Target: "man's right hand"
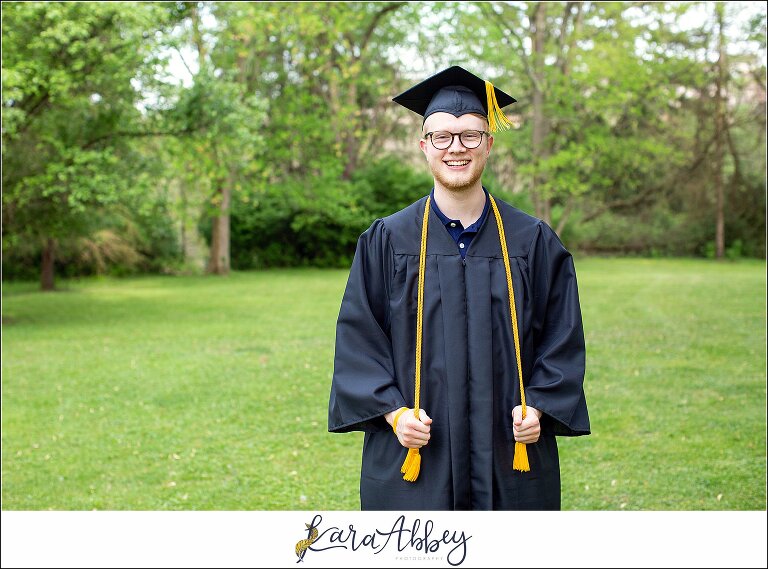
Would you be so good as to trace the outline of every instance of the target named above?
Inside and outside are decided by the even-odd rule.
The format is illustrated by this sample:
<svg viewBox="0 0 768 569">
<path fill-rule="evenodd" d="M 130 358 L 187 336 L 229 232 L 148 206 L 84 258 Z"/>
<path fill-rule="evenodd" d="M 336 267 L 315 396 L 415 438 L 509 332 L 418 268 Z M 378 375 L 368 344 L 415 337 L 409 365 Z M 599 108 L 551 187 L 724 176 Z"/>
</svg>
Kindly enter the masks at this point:
<svg viewBox="0 0 768 569">
<path fill-rule="evenodd" d="M 419 419 L 416 418 L 412 409 L 408 409 L 401 414 L 398 420 L 396 430 L 396 434 L 401 445 L 407 448 L 419 449 L 427 444 L 430 438 L 430 427 L 432 420 L 423 409 L 420 409 L 419 415 Z M 393 411 L 385 415 L 386 420 L 391 426 L 397 411 Z"/>
</svg>

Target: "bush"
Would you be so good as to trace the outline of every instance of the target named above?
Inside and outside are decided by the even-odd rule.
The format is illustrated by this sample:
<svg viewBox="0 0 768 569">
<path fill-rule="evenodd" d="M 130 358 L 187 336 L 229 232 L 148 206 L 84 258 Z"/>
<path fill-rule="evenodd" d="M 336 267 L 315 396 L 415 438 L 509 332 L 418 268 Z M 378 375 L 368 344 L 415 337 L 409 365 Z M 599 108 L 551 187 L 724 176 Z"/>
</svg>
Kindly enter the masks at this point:
<svg viewBox="0 0 768 569">
<path fill-rule="evenodd" d="M 664 204 L 659 203 L 650 208 L 624 215 L 616 212 L 608 212 L 588 222 L 581 222 L 583 212 L 575 210 L 568 222 L 567 230 L 567 242 L 571 248 L 585 252 L 603 254 L 622 254 L 652 256 L 687 256 L 696 255 L 703 236 L 699 236 L 699 228 L 691 225 L 690 220 L 683 214 L 671 212 Z"/>
<path fill-rule="evenodd" d="M 234 199 L 231 211 L 231 264 L 233 269 L 242 270 L 270 267 L 296 266 L 347 267 L 351 262 L 359 235 L 377 218 L 387 216 L 412 203 L 428 193 L 432 186 L 432 177 L 415 172 L 396 158 L 389 157 L 361 168 L 348 180 L 340 180 L 334 176 L 292 180 L 284 183 L 246 192 Z M 199 227 L 210 244 L 211 225 L 210 219 L 203 219 Z"/>
<path fill-rule="evenodd" d="M 81 235 L 57 240 L 55 256 L 55 274 L 59 277 L 71 277 L 93 275 L 106 275 L 119 276 L 142 273 L 170 273 L 181 261 L 181 253 L 176 233 L 164 203 L 159 202 L 146 209 L 133 208 L 128 205 L 107 210 L 92 211 L 82 225 L 85 229 Z M 40 277 L 41 263 L 44 240 L 4 235 L 2 267 L 4 280 L 35 280 Z"/>
<path fill-rule="evenodd" d="M 393 156 L 384 158 L 357 171 L 352 178 L 355 193 L 361 205 L 367 213 L 370 220 L 366 227 L 375 219 L 390 215 L 411 204 L 429 193 L 433 186 L 433 179 L 428 173 L 416 171 L 411 167 L 403 163 L 401 159 Z"/>
</svg>

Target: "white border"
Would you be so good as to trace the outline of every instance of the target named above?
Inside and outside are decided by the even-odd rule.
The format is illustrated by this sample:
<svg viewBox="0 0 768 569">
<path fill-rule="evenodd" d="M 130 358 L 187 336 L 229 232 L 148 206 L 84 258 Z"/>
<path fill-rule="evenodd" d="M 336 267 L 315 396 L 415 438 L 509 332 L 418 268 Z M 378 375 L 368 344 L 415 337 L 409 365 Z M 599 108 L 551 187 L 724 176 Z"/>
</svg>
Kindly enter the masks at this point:
<svg viewBox="0 0 768 569">
<path fill-rule="evenodd" d="M 307 537 L 305 525 L 321 514 L 320 531 L 328 530 L 323 539 L 328 540 L 335 528 L 344 532 L 335 537 L 350 538 L 350 524 L 359 539 L 378 530 L 388 533 L 401 514 L 408 529 L 418 519 L 423 530 L 426 519 L 434 522 L 430 539 L 439 539 L 444 531 L 466 532 L 466 557 L 459 567 L 766 567 L 766 512 L 343 512 L 2 512 L 1 567 L 297 567 L 296 542 Z M 448 545 L 429 555 L 408 546 L 400 553 L 395 545 L 397 533 L 386 547 L 375 554 L 370 547 L 306 552 L 299 568 L 332 567 L 451 567 L 446 556 Z M 403 532 L 403 543 L 408 543 L 408 532 Z"/>
</svg>

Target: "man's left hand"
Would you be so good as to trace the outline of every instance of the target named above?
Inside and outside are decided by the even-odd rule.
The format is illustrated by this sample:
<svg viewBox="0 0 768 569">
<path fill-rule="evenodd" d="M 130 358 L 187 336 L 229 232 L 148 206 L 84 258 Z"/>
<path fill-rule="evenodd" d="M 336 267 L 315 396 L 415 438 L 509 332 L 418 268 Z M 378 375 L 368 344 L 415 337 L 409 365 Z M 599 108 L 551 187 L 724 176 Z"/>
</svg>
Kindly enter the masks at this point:
<svg viewBox="0 0 768 569">
<path fill-rule="evenodd" d="M 526 416 L 524 420 L 522 417 L 522 406 L 515 406 L 512 412 L 513 418 L 513 429 L 515 441 L 526 444 L 537 443 L 541 432 L 540 419 L 542 412 L 530 406 L 526 406 Z"/>
</svg>

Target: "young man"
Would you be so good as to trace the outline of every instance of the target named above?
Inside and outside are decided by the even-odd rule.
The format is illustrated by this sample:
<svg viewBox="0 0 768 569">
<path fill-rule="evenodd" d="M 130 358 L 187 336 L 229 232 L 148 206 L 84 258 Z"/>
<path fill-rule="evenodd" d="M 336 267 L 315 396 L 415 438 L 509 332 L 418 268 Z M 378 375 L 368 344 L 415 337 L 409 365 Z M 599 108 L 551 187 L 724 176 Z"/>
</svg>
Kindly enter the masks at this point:
<svg viewBox="0 0 768 569">
<path fill-rule="evenodd" d="M 560 477 L 556 435 L 589 435 L 590 428 L 583 388 L 585 346 L 573 259 L 549 226 L 488 194 L 480 180 L 494 141 L 489 131 L 507 122 L 500 108 L 516 100 L 456 65 L 441 72 L 393 99 L 425 117 L 420 145 L 435 180 L 431 194 L 391 216 L 376 220 L 360 237 L 338 318 L 334 372 L 329 403 L 329 432 L 365 431 L 360 489 L 362 510 L 560 509 Z"/>
</svg>

